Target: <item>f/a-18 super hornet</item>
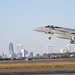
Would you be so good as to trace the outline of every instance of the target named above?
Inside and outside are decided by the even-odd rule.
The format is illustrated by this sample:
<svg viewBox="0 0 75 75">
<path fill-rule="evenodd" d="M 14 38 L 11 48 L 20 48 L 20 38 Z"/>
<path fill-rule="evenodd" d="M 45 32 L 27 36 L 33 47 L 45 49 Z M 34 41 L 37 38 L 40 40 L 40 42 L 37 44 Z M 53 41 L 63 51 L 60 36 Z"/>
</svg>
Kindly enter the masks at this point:
<svg viewBox="0 0 75 75">
<path fill-rule="evenodd" d="M 46 34 L 47 34 L 51 35 L 49 37 L 49 41 L 51 39 L 52 35 L 53 35 L 59 38 L 64 39 L 69 39 L 71 44 L 75 44 L 75 29 L 66 28 L 64 27 L 60 27 L 51 25 L 47 25 L 49 26 L 39 27 L 33 29 L 34 31 L 43 32 Z"/>
</svg>

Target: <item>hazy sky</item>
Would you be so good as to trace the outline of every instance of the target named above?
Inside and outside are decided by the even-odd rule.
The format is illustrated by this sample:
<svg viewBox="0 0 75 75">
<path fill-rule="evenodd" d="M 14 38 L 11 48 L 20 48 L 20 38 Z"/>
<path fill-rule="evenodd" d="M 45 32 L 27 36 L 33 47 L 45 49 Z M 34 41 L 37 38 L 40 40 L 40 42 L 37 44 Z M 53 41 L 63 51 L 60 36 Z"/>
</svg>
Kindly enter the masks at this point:
<svg viewBox="0 0 75 75">
<path fill-rule="evenodd" d="M 31 30 L 35 27 L 39 27 L 49 25 L 54 25 L 64 27 L 75 28 L 75 0 L 0 0 L 0 50 L 3 51 L 3 52 L 8 54 L 9 47 L 9 43 L 12 42 L 14 45 L 15 52 L 17 51 L 16 48 L 17 44 L 23 44 L 24 48 L 28 50 L 29 52 L 32 51 L 35 53 L 39 53 L 41 54 L 48 51 L 46 51 L 47 46 L 46 48 L 47 45 L 52 45 L 52 48 L 53 52 L 59 52 L 60 48 L 66 48 L 64 49 L 68 48 L 65 46 L 70 43 L 68 42 L 71 40 L 66 40 L 60 39 L 53 37 L 51 41 L 48 40 L 48 36 L 46 34 L 33 31 Z M 75 45 L 71 45 L 72 51 L 75 51 Z"/>
</svg>

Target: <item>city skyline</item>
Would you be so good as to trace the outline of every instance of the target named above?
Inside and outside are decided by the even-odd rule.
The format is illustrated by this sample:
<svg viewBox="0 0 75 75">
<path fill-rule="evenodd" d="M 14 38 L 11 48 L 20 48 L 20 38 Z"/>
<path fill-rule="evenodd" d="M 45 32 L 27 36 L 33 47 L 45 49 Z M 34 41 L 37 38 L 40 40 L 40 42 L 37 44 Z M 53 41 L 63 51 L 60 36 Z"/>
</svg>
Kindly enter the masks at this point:
<svg viewBox="0 0 75 75">
<path fill-rule="evenodd" d="M 61 48 L 66 48 L 66 45 L 69 44 L 69 40 L 60 39 L 53 37 L 52 38 L 49 42 L 48 37 L 48 36 L 44 34 L 32 31 L 32 29 L 36 27 L 40 27 L 49 25 L 53 25 L 62 27 L 66 27 L 75 29 L 75 0 L 45 0 L 21 0 L 23 1 L 19 0 L 0 0 L 0 50 L 4 52 L 8 55 L 9 54 L 8 45 L 11 41 L 14 45 L 15 54 L 17 51 L 17 47 L 16 47 L 19 43 L 23 44 L 23 47 L 31 52 L 42 54 L 43 51 L 43 53 L 47 52 L 46 50 L 46 46 L 49 45 L 53 46 L 52 47 L 52 52 L 58 53 Z M 72 44 L 71 47 L 71 51 L 74 52 L 75 50 L 75 45 Z"/>
<path fill-rule="evenodd" d="M 52 46 L 50 45 L 46 45 L 46 49 L 45 52 L 42 52 L 42 54 L 40 53 L 38 52 L 36 53 L 31 51 L 24 48 L 22 43 L 21 45 L 20 43 L 16 45 L 16 49 L 18 50 L 15 51 L 12 41 L 11 43 L 10 41 L 9 46 L 9 51 L 8 49 L 9 53 L 7 53 L 10 55 L 6 55 L 9 57 L 11 54 L 11 56 L 15 54 L 24 53 L 23 57 L 24 56 L 25 58 L 25 55 L 29 55 L 30 52 L 30 55 L 33 55 L 33 52 L 34 54 L 34 56 L 37 54 L 38 54 L 42 55 L 43 53 L 45 53 L 49 54 L 50 52 L 50 54 L 55 52 L 52 52 Z M 67 44 L 65 48 L 60 48 L 62 49 L 58 50 L 60 52 L 56 52 L 54 53 L 59 53 L 64 52 L 61 50 L 64 50 L 66 52 L 72 52 L 71 49 L 71 44 Z M 3 50 L 2 52 L 4 53 Z"/>
<path fill-rule="evenodd" d="M 75 52 L 72 52 L 71 49 L 71 45 L 69 44 L 66 45 L 66 48 L 61 48 L 58 53 L 53 53 L 52 50 L 52 46 L 51 45 L 47 45 L 46 48 L 46 52 L 42 52 L 42 54 L 38 53 L 31 52 L 30 50 L 26 50 L 23 46 L 23 44 L 19 44 L 15 45 L 17 46 L 17 53 L 13 52 L 16 51 L 14 49 L 14 45 L 11 41 L 9 44 L 9 54 L 7 55 L 3 52 L 0 51 L 0 58 L 12 58 L 10 59 L 17 58 L 15 59 L 26 57 L 24 58 L 28 57 L 27 58 L 39 57 L 37 58 L 44 56 L 42 57 L 47 57 L 51 55 L 54 56 L 55 56 L 55 55 L 60 57 L 60 55 L 61 57 L 63 53 L 64 55 L 67 54 L 66 57 L 67 55 L 74 56 L 75 54 Z M 19 51 L 18 52 L 18 50 L 19 50 Z"/>
</svg>

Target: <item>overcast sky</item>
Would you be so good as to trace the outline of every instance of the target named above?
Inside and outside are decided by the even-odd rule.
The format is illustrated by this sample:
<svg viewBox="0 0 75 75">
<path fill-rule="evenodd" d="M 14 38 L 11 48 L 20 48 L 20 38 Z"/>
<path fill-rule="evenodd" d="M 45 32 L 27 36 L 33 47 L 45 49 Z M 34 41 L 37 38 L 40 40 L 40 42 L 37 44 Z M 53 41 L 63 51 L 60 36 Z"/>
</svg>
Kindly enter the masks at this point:
<svg viewBox="0 0 75 75">
<path fill-rule="evenodd" d="M 51 41 L 48 40 L 48 36 L 46 34 L 33 31 L 31 30 L 35 27 L 39 27 L 49 25 L 53 25 L 57 26 L 73 28 L 74 30 L 75 26 L 75 0 L 0 0 L 0 50 L 7 54 L 9 53 L 9 43 L 11 42 L 13 43 L 15 52 L 18 50 L 16 50 L 17 44 L 23 44 L 24 48 L 25 49 L 29 51 L 29 52 L 33 51 L 35 53 L 39 53 L 41 54 L 47 52 L 46 48 L 48 48 L 45 46 L 50 45 L 52 45 L 52 51 L 55 52 L 59 52 L 61 48 L 65 48 L 65 50 L 68 43 L 69 45 L 70 40 L 66 40 L 60 39 L 54 37 L 53 36 Z M 72 51 L 75 51 L 75 45 L 71 45 Z"/>
</svg>

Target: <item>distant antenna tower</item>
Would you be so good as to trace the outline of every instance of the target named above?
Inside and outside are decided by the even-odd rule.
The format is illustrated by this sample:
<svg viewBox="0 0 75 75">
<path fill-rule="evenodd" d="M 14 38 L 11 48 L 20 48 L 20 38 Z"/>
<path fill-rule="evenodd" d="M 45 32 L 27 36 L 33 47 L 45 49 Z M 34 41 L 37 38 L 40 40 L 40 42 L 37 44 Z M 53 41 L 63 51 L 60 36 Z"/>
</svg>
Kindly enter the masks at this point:
<svg viewBox="0 0 75 75">
<path fill-rule="evenodd" d="M 52 46 L 51 45 L 47 45 L 47 51 L 48 55 L 50 53 L 52 53 Z"/>
</svg>

